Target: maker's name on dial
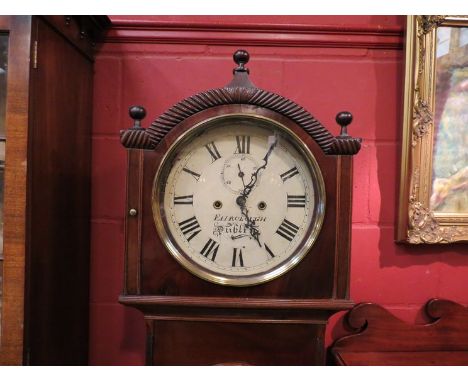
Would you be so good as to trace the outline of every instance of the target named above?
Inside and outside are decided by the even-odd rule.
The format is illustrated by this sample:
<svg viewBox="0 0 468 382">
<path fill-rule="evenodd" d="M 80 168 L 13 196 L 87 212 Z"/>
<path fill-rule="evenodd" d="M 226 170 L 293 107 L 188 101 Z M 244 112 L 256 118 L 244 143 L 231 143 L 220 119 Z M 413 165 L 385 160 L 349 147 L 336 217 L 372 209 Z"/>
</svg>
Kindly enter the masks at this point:
<svg viewBox="0 0 468 382">
<path fill-rule="evenodd" d="M 214 217 L 214 221 L 217 222 L 246 222 L 246 220 L 245 216 L 236 216 L 228 215 L 216 214 Z M 261 216 L 252 216 L 254 217 L 250 217 L 250 221 L 253 222 L 266 222 L 267 217 Z"/>
</svg>

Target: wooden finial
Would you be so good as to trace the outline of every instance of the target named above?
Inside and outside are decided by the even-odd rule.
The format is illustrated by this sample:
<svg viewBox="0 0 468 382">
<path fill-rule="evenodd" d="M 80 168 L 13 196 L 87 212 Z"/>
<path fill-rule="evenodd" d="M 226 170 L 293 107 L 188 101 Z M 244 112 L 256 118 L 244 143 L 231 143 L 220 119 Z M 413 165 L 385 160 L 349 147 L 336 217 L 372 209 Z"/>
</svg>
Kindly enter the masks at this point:
<svg viewBox="0 0 468 382">
<path fill-rule="evenodd" d="M 347 130 L 347 126 L 352 122 L 353 118 L 352 114 L 350 112 L 344 111 L 339 113 L 338 113 L 336 117 L 336 121 L 341 127 L 341 131 L 339 136 L 340 138 L 349 137 L 348 131 Z"/>
<path fill-rule="evenodd" d="M 234 62 L 238 65 L 234 70 L 233 68 L 233 73 L 238 72 L 245 72 L 249 73 L 249 69 L 245 68 L 245 64 L 247 64 L 249 60 L 250 56 L 248 52 L 245 50 L 237 50 L 233 55 Z"/>
<path fill-rule="evenodd" d="M 134 124 L 132 128 L 132 129 L 143 130 L 144 130 L 141 126 L 141 120 L 145 118 L 146 114 L 146 111 L 144 107 L 140 106 L 131 106 L 129 109 L 129 113 L 130 117 L 134 120 Z"/>
</svg>

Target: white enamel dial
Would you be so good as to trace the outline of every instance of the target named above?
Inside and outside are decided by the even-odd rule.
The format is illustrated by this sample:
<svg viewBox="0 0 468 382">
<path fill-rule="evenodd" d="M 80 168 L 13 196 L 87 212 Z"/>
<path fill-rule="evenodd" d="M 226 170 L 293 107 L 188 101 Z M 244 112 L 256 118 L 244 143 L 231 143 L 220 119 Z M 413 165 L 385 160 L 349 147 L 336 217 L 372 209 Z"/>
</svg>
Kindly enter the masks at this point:
<svg viewBox="0 0 468 382">
<path fill-rule="evenodd" d="M 171 148 L 155 178 L 153 193 L 153 208 L 157 227 L 164 238 L 167 247 L 180 263 L 193 273 L 207 280 L 217 283 L 240 286 L 257 284 L 277 277 L 291 268 L 303 257 L 312 244 L 320 229 L 324 211 L 324 198 L 323 181 L 317 165 L 311 153 L 283 127 L 272 121 L 253 117 L 233 116 L 215 119 L 196 127 L 186 138 L 182 139 Z"/>
</svg>

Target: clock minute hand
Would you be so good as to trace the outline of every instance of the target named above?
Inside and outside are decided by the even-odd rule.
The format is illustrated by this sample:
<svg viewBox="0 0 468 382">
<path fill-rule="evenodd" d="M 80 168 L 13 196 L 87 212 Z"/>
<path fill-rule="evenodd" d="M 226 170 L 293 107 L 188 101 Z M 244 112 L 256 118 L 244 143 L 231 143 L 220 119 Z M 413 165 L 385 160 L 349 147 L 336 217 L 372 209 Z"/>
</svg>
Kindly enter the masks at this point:
<svg viewBox="0 0 468 382">
<path fill-rule="evenodd" d="M 237 198 L 236 202 L 239 206 L 242 214 L 246 220 L 246 226 L 249 230 L 250 236 L 256 240 L 260 247 L 262 247 L 259 239 L 260 233 L 255 224 L 248 216 L 248 211 L 246 207 L 247 198 L 254 186 L 258 178 L 258 174 L 260 170 L 265 169 L 268 163 L 269 158 L 273 150 L 277 143 L 278 139 L 276 134 L 269 137 L 269 141 L 270 145 L 268 150 L 264 158 L 263 157 L 264 164 L 260 167 L 251 175 L 251 179 L 248 185 L 245 185 L 244 178 L 244 174 L 241 170 L 238 164 L 239 171 L 238 176 L 241 177 L 244 187 L 243 191 L 242 191 L 240 196 Z"/>
<path fill-rule="evenodd" d="M 247 198 L 257 181 L 259 172 L 267 167 L 268 162 L 269 158 L 273 151 L 278 141 L 278 138 L 276 134 L 268 138 L 270 145 L 268 150 L 264 158 L 263 157 L 264 164 L 257 169 L 254 173 L 252 173 L 250 182 L 246 185 L 244 185 L 244 189 L 242 192 L 242 197 L 243 195 L 246 199 Z"/>
<path fill-rule="evenodd" d="M 269 136 L 268 140 L 270 144 L 269 150 L 267 152 L 264 158 L 263 159 L 265 162 L 265 166 L 267 165 L 268 159 L 276 145 L 278 141 L 278 137 L 276 133 L 272 136 Z"/>
</svg>

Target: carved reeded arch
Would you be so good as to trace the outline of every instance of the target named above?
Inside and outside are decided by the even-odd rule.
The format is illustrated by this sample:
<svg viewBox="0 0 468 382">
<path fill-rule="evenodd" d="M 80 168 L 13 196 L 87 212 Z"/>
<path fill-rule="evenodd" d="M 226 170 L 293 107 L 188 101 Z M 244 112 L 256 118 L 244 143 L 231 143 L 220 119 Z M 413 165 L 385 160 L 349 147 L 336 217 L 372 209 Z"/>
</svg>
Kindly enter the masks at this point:
<svg viewBox="0 0 468 382">
<path fill-rule="evenodd" d="M 326 155 L 355 155 L 360 149 L 362 139 L 350 137 L 345 130 L 352 120 L 351 114 L 347 112 L 338 113 L 337 121 L 342 128 L 340 136 L 334 137 L 325 127 L 303 108 L 294 102 L 277 94 L 256 88 L 250 81 L 248 77 L 248 69 L 243 66 L 248 60 L 248 53 L 244 51 L 238 51 L 233 55 L 238 67 L 234 69 L 234 79 L 228 86 L 203 92 L 187 98 L 178 103 L 165 112 L 146 129 L 141 128 L 141 120 L 145 117 L 146 113 L 142 107 L 130 107 L 130 116 L 135 120 L 135 124 L 132 128 L 121 131 L 121 143 L 127 148 L 133 148 L 154 150 L 169 132 L 173 128 L 186 119 L 199 112 L 216 106 L 238 104 L 244 104 L 262 107 L 278 113 L 292 120 L 313 138 Z"/>
</svg>

